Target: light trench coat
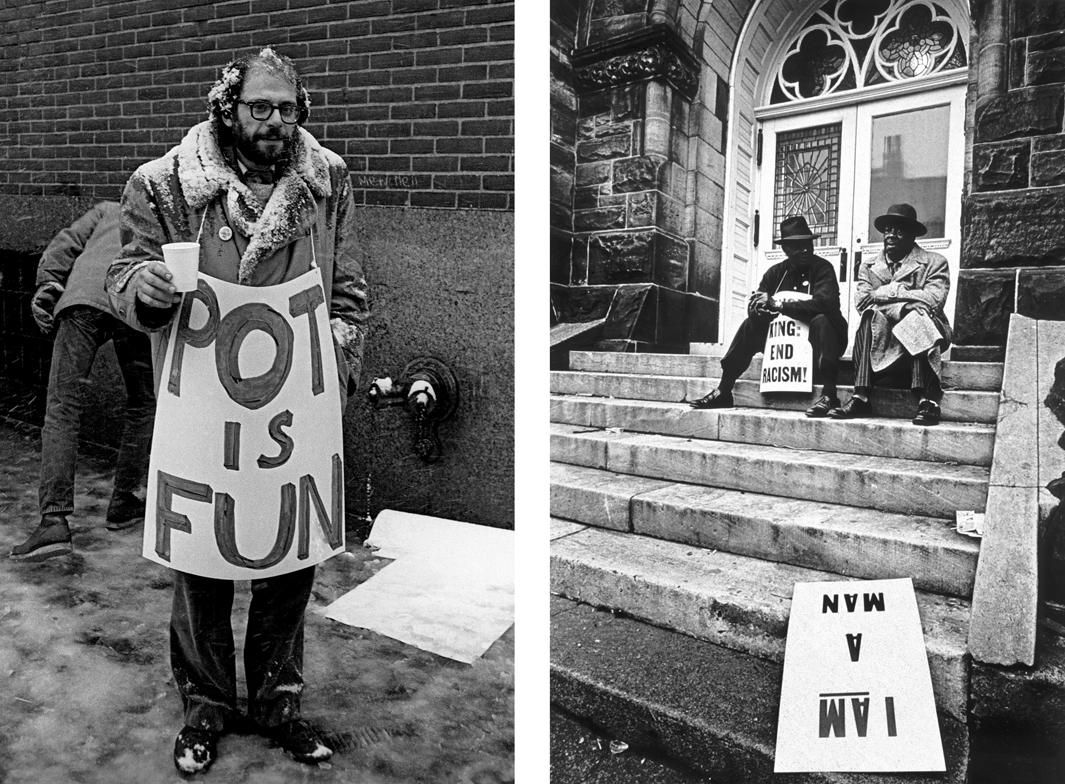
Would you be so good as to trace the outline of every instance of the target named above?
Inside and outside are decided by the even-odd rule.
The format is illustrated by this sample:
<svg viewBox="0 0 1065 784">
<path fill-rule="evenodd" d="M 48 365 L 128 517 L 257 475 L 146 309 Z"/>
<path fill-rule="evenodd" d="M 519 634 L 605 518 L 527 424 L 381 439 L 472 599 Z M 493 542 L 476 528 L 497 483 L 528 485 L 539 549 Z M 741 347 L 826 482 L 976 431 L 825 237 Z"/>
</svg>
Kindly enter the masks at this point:
<svg viewBox="0 0 1065 784">
<path fill-rule="evenodd" d="M 908 353 L 891 333 L 894 326 L 911 310 L 921 310 L 931 319 L 942 337 L 928 352 L 929 363 L 937 376 L 941 375 L 941 354 L 951 343 L 952 331 L 944 309 L 950 286 L 949 266 L 946 257 L 915 245 L 892 276 L 884 251 L 870 261 L 862 263 L 856 281 L 857 294 L 856 303 L 864 318 L 871 318 L 872 335 L 871 362 L 874 371 L 880 372 Z"/>
</svg>

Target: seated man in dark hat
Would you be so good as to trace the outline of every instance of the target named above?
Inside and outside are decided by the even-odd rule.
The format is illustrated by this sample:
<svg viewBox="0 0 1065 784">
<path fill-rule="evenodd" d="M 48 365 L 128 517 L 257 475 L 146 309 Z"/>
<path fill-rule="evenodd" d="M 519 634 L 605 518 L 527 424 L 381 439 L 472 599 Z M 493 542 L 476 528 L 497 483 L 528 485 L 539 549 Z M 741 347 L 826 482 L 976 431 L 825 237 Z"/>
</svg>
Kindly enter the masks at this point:
<svg viewBox="0 0 1065 784">
<path fill-rule="evenodd" d="M 740 326 L 721 362 L 722 373 L 718 388 L 689 404 L 695 409 L 727 408 L 734 405 L 732 390 L 735 382 L 749 365 L 755 353 L 761 352 L 765 344 L 770 322 L 781 313 L 807 324 L 814 357 L 814 366 L 823 385 L 823 395 L 805 412 L 808 417 L 822 417 L 839 405 L 836 390 L 839 360 L 846 345 L 848 325 L 841 313 L 839 291 L 835 270 L 829 262 L 813 253 L 813 241 L 817 236 L 811 232 L 804 217 L 792 215 L 781 222 L 779 238 L 773 242 L 780 245 L 787 258 L 768 269 L 748 303 L 748 316 Z M 784 301 L 776 295 L 786 290 L 808 294 L 810 298 L 797 301 Z"/>
<path fill-rule="evenodd" d="M 945 256 L 919 248 L 915 238 L 924 235 L 928 229 L 917 220 L 915 208 L 908 204 L 896 204 L 875 219 L 874 226 L 884 234 L 884 248 L 878 256 L 862 263 L 856 281 L 856 306 L 862 316 L 855 338 L 853 353 L 855 372 L 854 394 L 844 405 L 829 412 L 829 417 L 839 419 L 870 416 L 869 396 L 875 374 L 887 371 L 898 363 L 909 364 L 911 389 L 918 402 L 913 424 L 926 426 L 940 422 L 941 374 L 941 354 L 949 346 L 952 332 L 944 308 L 950 286 L 948 262 Z"/>
</svg>

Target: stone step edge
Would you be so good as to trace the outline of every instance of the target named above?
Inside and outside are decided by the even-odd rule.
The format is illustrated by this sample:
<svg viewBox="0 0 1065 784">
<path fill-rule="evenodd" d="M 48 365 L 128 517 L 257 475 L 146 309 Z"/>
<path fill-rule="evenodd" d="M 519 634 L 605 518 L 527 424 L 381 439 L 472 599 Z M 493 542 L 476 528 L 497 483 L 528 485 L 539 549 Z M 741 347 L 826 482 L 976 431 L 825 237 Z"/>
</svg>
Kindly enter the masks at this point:
<svg viewBox="0 0 1065 784">
<path fill-rule="evenodd" d="M 551 593 L 598 607 L 606 607 L 657 625 L 769 660 L 782 661 L 793 588 L 796 582 L 851 582 L 843 576 L 809 568 L 769 562 L 757 558 L 714 551 L 692 552 L 691 546 L 603 529 L 587 529 L 551 541 Z M 950 715 L 963 721 L 967 711 L 969 659 L 966 648 L 970 603 L 965 600 L 915 591 L 937 704 Z"/>
<path fill-rule="evenodd" d="M 753 784 L 780 780 L 772 772 L 782 664 L 766 661 L 621 615 L 610 614 L 561 597 L 552 597 L 550 682 L 552 704 L 639 748 L 649 747 L 709 775 L 715 780 Z M 948 776 L 884 775 L 860 779 L 885 784 L 907 782 L 923 784 L 964 781 L 967 730 L 962 723 L 940 714 Z M 632 676 L 633 657 L 649 651 L 654 652 L 658 671 L 672 675 L 671 679 L 646 678 L 640 669 Z M 853 784 L 855 774 L 798 774 L 787 780 L 807 784 L 834 782 Z M 596 645 L 606 638 L 615 655 L 596 656 Z M 632 656 L 617 656 L 616 652 L 621 645 L 631 645 Z"/>
<path fill-rule="evenodd" d="M 886 565 L 903 557 L 912 568 L 915 585 L 920 590 L 970 599 L 980 546 L 975 540 L 956 533 L 950 523 L 942 518 L 920 517 L 802 499 L 786 499 L 765 494 L 713 488 L 665 480 L 651 480 L 594 468 L 552 462 L 550 483 L 552 520 L 562 520 L 581 525 L 617 530 L 697 547 L 837 573 L 852 579 L 881 579 L 898 575 Z M 772 542 L 783 542 L 789 547 L 762 547 L 756 542 L 744 544 L 743 535 L 732 536 L 727 529 L 733 528 L 755 531 L 772 530 Z M 686 508 L 687 514 L 675 510 L 681 506 L 674 494 L 687 490 L 696 496 L 706 492 L 710 497 Z M 588 505 L 590 496 L 600 498 L 593 511 L 562 504 L 564 498 Z M 851 550 L 873 551 L 883 554 L 877 559 L 846 558 Z M 663 510 L 662 516 L 679 518 L 669 531 L 653 510 L 657 502 Z M 786 502 L 788 518 L 775 517 L 780 502 Z M 839 545 L 830 549 L 819 542 L 837 536 Z M 684 536 L 684 526 L 698 527 L 694 536 Z M 611 523 L 624 514 L 626 528 Z M 861 519 L 876 520 L 877 525 L 862 527 Z M 800 546 L 807 539 L 817 542 L 817 546 Z M 805 534 L 807 528 L 821 533 Z M 717 514 L 713 507 L 726 510 Z M 619 491 L 628 484 L 631 490 Z"/>
<path fill-rule="evenodd" d="M 976 422 L 942 421 L 938 426 L 917 430 L 909 420 L 881 417 L 845 420 L 810 419 L 800 410 L 738 406 L 719 410 L 695 411 L 687 403 L 656 400 L 592 396 L 580 394 L 551 394 L 549 400 L 552 422 L 587 427 L 620 427 L 623 432 L 643 433 L 772 446 L 788 446 L 780 441 L 767 441 L 777 428 L 783 428 L 793 421 L 804 427 L 830 427 L 837 432 L 840 447 L 826 448 L 821 451 L 872 456 L 888 456 L 870 446 L 860 451 L 845 448 L 862 442 L 847 437 L 848 432 L 859 428 L 885 432 L 885 437 L 918 440 L 942 441 L 950 437 L 980 439 L 985 442 L 981 450 L 968 451 L 969 459 L 961 459 L 961 447 L 927 450 L 925 444 L 911 444 L 909 451 L 929 455 L 928 462 L 955 463 L 990 467 L 996 429 L 994 425 Z M 639 423 L 626 418 L 625 424 L 597 425 L 585 420 L 566 419 L 555 413 L 556 403 L 560 408 L 570 402 L 609 410 L 620 408 L 639 409 L 651 416 L 698 416 L 703 429 L 691 428 L 682 432 L 676 429 L 666 430 L 631 426 Z M 759 417 L 772 423 L 770 431 L 754 441 L 751 428 L 722 427 L 730 422 L 742 423 L 747 417 Z M 734 429 L 738 429 L 737 437 L 729 437 Z M 906 459 L 926 459 L 911 456 Z"/>
<path fill-rule="evenodd" d="M 639 371 L 605 369 L 604 365 L 619 364 L 626 366 L 639 365 L 650 365 L 657 369 L 656 374 L 685 376 L 689 373 L 673 373 L 671 369 L 658 369 L 665 364 L 687 365 L 696 364 L 705 365 L 709 372 L 704 375 L 716 375 L 721 370 L 718 361 L 725 351 L 715 354 L 663 354 L 655 353 L 633 354 L 620 354 L 616 352 L 588 351 L 572 351 L 570 355 L 570 370 L 576 372 L 626 372 L 647 373 L 646 369 Z M 961 362 L 944 361 L 942 372 L 944 388 L 956 391 L 985 391 L 998 392 L 1001 388 L 1003 363 Z M 740 378 L 749 380 L 759 378 L 763 356 L 758 352 Z M 853 379 L 853 365 L 849 355 L 844 355 L 840 364 L 840 380 Z M 974 383 L 973 376 L 980 377 Z"/>
<path fill-rule="evenodd" d="M 592 377 L 594 381 L 606 382 L 619 379 L 668 387 L 676 385 L 683 389 L 680 401 L 674 393 L 665 399 L 657 389 L 652 396 L 640 399 L 687 403 L 716 388 L 720 379 L 716 376 L 704 377 L 552 370 L 549 387 L 550 394 L 579 394 L 591 397 L 620 397 L 606 394 L 561 391 L 558 387 L 567 376 L 580 377 Z M 941 401 L 943 421 L 972 422 L 987 424 L 996 424 L 1000 393 L 988 391 L 945 390 Z M 811 393 L 783 393 L 779 399 L 766 399 L 760 391 L 759 381 L 740 378 L 736 384 L 737 408 L 803 410 L 822 395 L 823 385 L 814 385 Z M 873 417 L 896 418 L 911 418 L 916 407 L 908 390 L 874 387 L 870 395 Z M 967 416 L 954 412 L 962 401 L 967 401 L 969 406 L 975 405 L 980 409 L 977 415 Z M 846 401 L 853 392 L 853 386 L 840 384 L 836 389 L 840 401 Z"/>
</svg>

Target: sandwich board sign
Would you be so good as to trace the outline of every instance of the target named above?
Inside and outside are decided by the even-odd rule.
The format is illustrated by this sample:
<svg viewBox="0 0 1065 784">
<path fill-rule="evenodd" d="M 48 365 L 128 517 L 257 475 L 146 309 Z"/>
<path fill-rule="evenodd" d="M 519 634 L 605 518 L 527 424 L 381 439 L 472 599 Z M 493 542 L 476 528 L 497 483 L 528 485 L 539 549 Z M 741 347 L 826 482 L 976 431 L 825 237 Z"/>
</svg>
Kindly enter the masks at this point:
<svg viewBox="0 0 1065 784">
<path fill-rule="evenodd" d="M 186 293 L 169 335 L 157 393 L 157 409 L 150 462 L 142 554 L 145 558 L 177 570 L 211 578 L 240 580 L 273 577 L 320 563 L 344 549 L 344 483 L 341 400 L 337 364 L 320 271 L 316 268 L 278 286 L 245 287 L 200 274 L 196 291 Z"/>
<path fill-rule="evenodd" d="M 773 772 L 945 772 L 945 763 L 922 630 L 911 578 L 885 580 L 795 583 L 788 628 Z"/>
</svg>

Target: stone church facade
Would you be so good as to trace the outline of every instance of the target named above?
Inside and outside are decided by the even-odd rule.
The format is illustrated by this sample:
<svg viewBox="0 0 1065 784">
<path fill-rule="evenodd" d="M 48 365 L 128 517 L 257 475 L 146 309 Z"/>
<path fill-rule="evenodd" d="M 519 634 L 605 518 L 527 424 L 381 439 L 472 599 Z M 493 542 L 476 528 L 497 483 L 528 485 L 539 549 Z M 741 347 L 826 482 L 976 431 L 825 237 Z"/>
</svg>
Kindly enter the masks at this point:
<svg viewBox="0 0 1065 784">
<path fill-rule="evenodd" d="M 1065 319 L 1065 4 L 1044 0 L 553 0 L 551 66 L 551 239 L 552 323 L 574 326 L 555 346 L 686 352 L 690 342 L 726 342 L 740 321 L 744 301 L 766 267 L 780 256 L 772 241 L 781 217 L 802 212 L 820 236 L 818 252 L 836 265 L 845 298 L 860 257 L 881 247 L 871 219 L 897 201 L 913 202 L 930 229 L 924 244 L 951 259 L 955 359 L 1002 359 L 1011 312 L 1041 319 Z"/>
</svg>

